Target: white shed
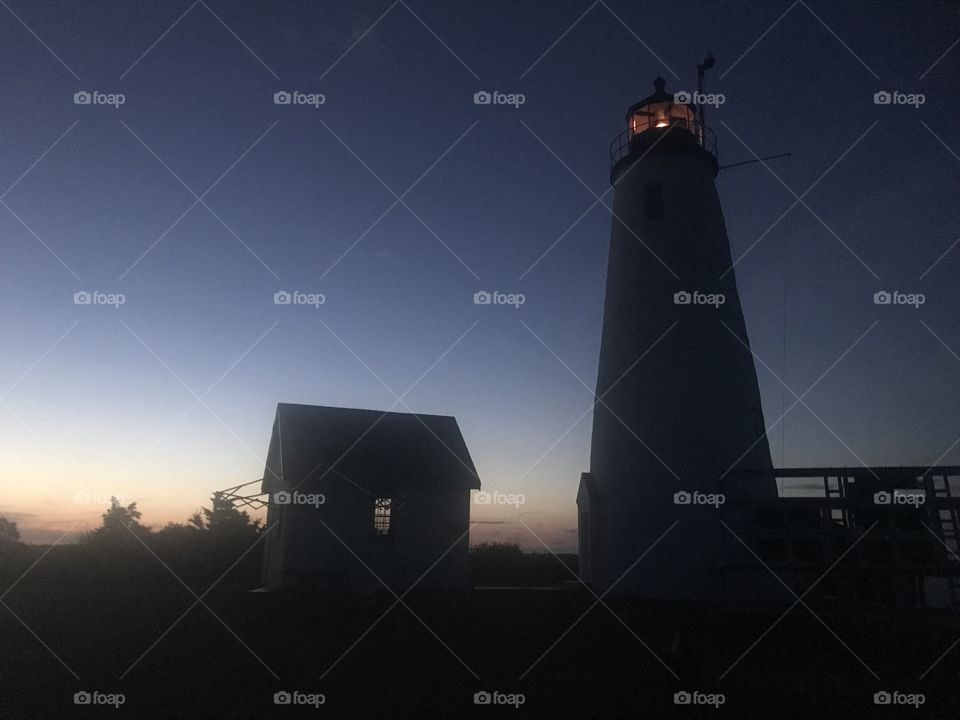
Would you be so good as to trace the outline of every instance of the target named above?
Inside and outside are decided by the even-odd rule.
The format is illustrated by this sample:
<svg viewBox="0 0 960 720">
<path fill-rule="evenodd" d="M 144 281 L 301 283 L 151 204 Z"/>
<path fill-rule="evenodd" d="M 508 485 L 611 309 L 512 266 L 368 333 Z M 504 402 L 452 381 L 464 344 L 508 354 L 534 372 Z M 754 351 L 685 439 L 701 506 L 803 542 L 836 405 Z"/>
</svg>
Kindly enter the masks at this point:
<svg viewBox="0 0 960 720">
<path fill-rule="evenodd" d="M 362 592 L 383 589 L 382 581 L 398 592 L 415 585 L 419 589 L 463 589 L 470 586 L 468 547 L 471 490 L 480 488 L 480 481 L 456 421 L 453 417 L 281 403 L 277 407 L 262 486 L 269 498 L 263 584 L 267 590 L 304 586 Z"/>
</svg>

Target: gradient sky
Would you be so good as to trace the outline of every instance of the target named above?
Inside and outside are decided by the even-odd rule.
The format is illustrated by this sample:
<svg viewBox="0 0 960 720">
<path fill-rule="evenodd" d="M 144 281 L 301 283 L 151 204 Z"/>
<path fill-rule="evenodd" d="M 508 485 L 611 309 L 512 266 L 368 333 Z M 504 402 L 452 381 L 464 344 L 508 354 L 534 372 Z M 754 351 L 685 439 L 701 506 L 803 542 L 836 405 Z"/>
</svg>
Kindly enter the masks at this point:
<svg viewBox="0 0 960 720">
<path fill-rule="evenodd" d="M 622 130 L 625 107 L 652 92 L 652 78 L 663 74 L 669 90 L 693 88 L 696 62 L 711 48 L 719 61 L 707 84 L 727 101 L 707 116 L 719 139 L 721 164 L 787 151 L 793 158 L 753 166 L 722 171 L 718 179 L 747 323 L 755 353 L 768 425 L 794 401 L 773 373 L 800 395 L 830 370 L 770 434 L 774 462 L 779 466 L 960 463 L 960 202 L 959 16 L 955 3 L 789 3 L 682 2 L 442 3 L 428 0 L 288 3 L 81 3 L 8 1 L 0 11 L 0 248 L 0 513 L 18 522 L 26 540 L 44 542 L 97 525 L 103 506 L 75 502 L 76 492 L 136 500 L 153 527 L 189 516 L 217 489 L 260 478 L 277 401 L 388 409 L 455 415 L 486 489 L 525 494 L 522 508 L 476 508 L 472 541 L 511 540 L 542 548 L 521 520 L 557 551 L 575 549 L 575 495 L 580 472 L 588 468 L 591 391 L 595 383 L 612 193 L 608 195 L 608 143 Z M 473 305 L 478 290 L 525 293 L 520 309 Z M 920 309 L 874 305 L 878 289 L 925 294 Z M 279 290 L 324 293 L 321 308 L 274 305 Z M 280 89 L 325 94 L 322 107 L 273 105 Z M 80 290 L 124 294 L 122 308 L 74 305 Z M 880 90 L 925 94 L 922 108 L 873 104 Z M 479 90 L 525 94 L 523 107 L 474 105 Z M 125 94 L 121 108 L 73 104 L 81 90 Z"/>
</svg>

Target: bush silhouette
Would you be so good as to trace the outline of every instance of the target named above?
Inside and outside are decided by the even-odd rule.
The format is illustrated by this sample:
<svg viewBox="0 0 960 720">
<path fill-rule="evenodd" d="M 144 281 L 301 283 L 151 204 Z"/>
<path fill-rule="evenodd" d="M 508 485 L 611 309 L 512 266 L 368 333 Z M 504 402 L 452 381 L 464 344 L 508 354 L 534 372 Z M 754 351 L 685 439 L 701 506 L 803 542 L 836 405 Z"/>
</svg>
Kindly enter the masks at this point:
<svg viewBox="0 0 960 720">
<path fill-rule="evenodd" d="M 217 581 L 253 587 L 259 584 L 263 549 L 257 541 L 263 529 L 259 520 L 253 521 L 246 512 L 239 511 L 219 493 L 214 493 L 210 508 L 202 508 L 183 523 L 172 522 L 155 532 L 140 523 L 141 513 L 135 501 L 125 506 L 116 498 L 111 498 L 111 505 L 102 517 L 102 525 L 82 538 L 81 562 L 85 570 L 94 576 L 108 575 L 112 580 L 129 579 L 141 583 L 164 583 L 178 579 L 193 587 L 205 587 Z"/>
<path fill-rule="evenodd" d="M 0 516 L 0 545 L 6 544 L 11 545 L 18 543 L 20 539 L 20 534 L 18 529 L 16 523 L 11 521 L 4 517 Z"/>
</svg>

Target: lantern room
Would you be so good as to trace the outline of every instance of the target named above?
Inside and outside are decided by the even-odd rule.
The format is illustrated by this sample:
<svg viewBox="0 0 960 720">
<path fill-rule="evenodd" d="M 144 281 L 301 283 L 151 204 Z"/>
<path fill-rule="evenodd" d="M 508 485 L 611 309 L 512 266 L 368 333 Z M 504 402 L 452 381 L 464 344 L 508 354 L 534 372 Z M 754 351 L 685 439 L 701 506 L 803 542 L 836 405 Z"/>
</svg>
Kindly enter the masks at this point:
<svg viewBox="0 0 960 720">
<path fill-rule="evenodd" d="M 655 147 L 660 149 L 701 154 L 716 167 L 716 143 L 714 134 L 703 125 L 700 109 L 693 103 L 694 98 L 687 92 L 667 93 L 664 78 L 659 77 L 654 80 L 654 93 L 631 106 L 626 113 L 627 128 L 616 137 L 610 147 L 612 182 L 629 163 L 643 156 Z"/>
<path fill-rule="evenodd" d="M 671 94 L 664 91 L 665 81 L 659 77 L 654 81 L 655 93 L 632 106 L 628 111 L 627 117 L 630 139 L 641 133 L 654 129 L 665 129 L 671 127 L 682 129 L 695 133 L 696 127 L 695 108 L 688 103 L 679 101 L 692 99 L 683 97 L 683 93 Z"/>
</svg>

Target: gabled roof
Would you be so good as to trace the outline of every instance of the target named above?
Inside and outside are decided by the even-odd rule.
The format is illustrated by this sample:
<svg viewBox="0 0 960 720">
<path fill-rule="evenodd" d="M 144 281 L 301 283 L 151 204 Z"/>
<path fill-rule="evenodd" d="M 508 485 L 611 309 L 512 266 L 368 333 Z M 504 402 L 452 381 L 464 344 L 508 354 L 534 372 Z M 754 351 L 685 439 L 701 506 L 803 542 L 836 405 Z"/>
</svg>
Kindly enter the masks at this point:
<svg viewBox="0 0 960 720">
<path fill-rule="evenodd" d="M 269 493 L 285 488 L 310 487 L 326 473 L 321 486 L 339 479 L 351 481 L 373 494 L 406 488 L 448 486 L 479 489 L 480 482 L 458 425 L 454 417 L 281 403 L 277 409 L 266 465 L 262 490 Z"/>
</svg>

